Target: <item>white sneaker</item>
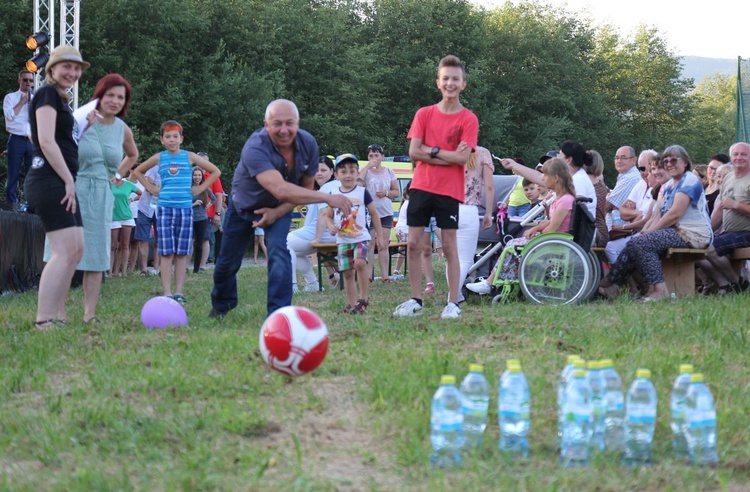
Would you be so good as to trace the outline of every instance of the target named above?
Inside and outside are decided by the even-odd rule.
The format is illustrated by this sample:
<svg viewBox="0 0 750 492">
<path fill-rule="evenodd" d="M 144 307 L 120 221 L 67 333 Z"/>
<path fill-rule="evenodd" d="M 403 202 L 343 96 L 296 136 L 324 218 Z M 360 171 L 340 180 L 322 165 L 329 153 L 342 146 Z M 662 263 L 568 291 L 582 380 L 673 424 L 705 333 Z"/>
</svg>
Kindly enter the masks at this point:
<svg viewBox="0 0 750 492">
<path fill-rule="evenodd" d="M 414 299 L 410 299 L 399 305 L 393 313 L 393 316 L 400 317 L 414 316 L 421 315 L 423 307 Z"/>
<path fill-rule="evenodd" d="M 304 288 L 304 292 L 318 292 L 320 289 L 319 283 L 316 280 L 315 282 L 307 284 Z"/>
<path fill-rule="evenodd" d="M 446 304 L 446 305 L 441 315 L 441 319 L 454 319 L 459 318 L 461 314 L 461 310 L 457 304 L 450 302 Z"/>
<path fill-rule="evenodd" d="M 482 280 L 472 283 L 466 285 L 466 288 L 470 291 L 481 295 L 485 295 L 490 294 L 491 290 L 490 284 L 484 278 Z"/>
</svg>

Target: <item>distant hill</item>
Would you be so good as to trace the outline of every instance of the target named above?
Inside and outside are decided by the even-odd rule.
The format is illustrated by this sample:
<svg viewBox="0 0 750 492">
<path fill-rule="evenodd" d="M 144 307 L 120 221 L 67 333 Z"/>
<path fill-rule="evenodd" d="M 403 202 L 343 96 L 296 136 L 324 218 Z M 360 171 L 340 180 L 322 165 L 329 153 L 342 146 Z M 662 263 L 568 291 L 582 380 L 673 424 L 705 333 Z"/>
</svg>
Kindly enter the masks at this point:
<svg viewBox="0 0 750 492">
<path fill-rule="evenodd" d="M 696 84 L 702 80 L 707 76 L 712 75 L 717 72 L 724 74 L 732 75 L 736 74 L 737 68 L 737 59 L 728 59 L 712 58 L 693 56 L 684 56 L 682 59 L 683 66 L 682 75 L 685 78 L 693 78 Z"/>
</svg>

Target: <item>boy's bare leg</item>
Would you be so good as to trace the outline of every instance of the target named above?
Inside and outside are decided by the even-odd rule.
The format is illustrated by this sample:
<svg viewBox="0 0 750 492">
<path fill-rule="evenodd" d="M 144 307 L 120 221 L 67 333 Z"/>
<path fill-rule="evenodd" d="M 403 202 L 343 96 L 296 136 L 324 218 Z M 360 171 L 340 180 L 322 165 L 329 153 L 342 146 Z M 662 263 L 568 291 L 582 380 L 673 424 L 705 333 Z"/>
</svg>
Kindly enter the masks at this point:
<svg viewBox="0 0 750 492">
<path fill-rule="evenodd" d="M 165 296 L 169 296 L 172 294 L 171 285 L 172 269 L 172 265 L 173 259 L 175 255 L 170 255 L 168 256 L 160 256 L 160 276 L 162 284 L 163 291 Z"/>
<path fill-rule="evenodd" d="M 344 288 L 347 299 L 347 305 L 354 307 L 357 302 L 357 286 L 355 282 L 355 268 L 351 268 L 343 272 L 342 273 L 344 277 Z M 365 276 L 367 282 L 369 282 L 369 278 Z M 360 279 L 363 277 L 360 275 Z"/>
<path fill-rule="evenodd" d="M 422 299 L 421 287 L 422 281 L 422 257 L 424 248 L 429 246 L 429 235 L 424 232 L 424 227 L 413 227 L 409 226 L 409 232 L 407 254 L 408 262 L 410 266 L 408 271 L 412 297 L 416 299 Z"/>
<path fill-rule="evenodd" d="M 183 255 L 175 255 L 174 265 L 175 264 L 174 270 L 175 278 L 175 293 L 183 293 L 184 284 L 185 284 L 187 268 L 188 260 L 189 256 Z"/>
</svg>

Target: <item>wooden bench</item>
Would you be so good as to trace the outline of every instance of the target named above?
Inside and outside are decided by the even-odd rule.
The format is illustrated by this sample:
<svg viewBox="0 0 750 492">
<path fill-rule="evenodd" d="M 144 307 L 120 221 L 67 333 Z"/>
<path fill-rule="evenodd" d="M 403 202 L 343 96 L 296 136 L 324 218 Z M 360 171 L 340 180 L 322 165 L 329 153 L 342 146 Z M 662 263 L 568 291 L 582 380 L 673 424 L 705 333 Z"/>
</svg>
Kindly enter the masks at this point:
<svg viewBox="0 0 750 492">
<path fill-rule="evenodd" d="M 733 269 L 737 275 L 741 275 L 742 269 L 746 261 L 750 259 L 750 248 L 736 248 L 729 257 L 731 265 Z"/>
<path fill-rule="evenodd" d="M 320 289 L 323 290 L 322 269 L 324 264 L 329 261 L 338 262 L 337 253 L 337 243 L 312 243 L 311 245 L 316 251 L 318 267 L 318 278 Z M 388 246 L 388 253 L 389 259 L 388 276 L 390 277 L 392 273 L 392 263 L 393 257 L 398 255 L 403 248 L 404 254 L 404 272 L 408 266 L 408 261 L 406 253 L 407 247 L 407 242 L 391 242 Z M 339 280 L 339 287 L 343 290 L 343 274 Z"/>
<path fill-rule="evenodd" d="M 707 249 L 679 248 L 670 248 L 662 260 L 662 264 L 666 286 L 669 292 L 674 294 L 679 297 L 695 295 L 695 262 L 706 258 L 707 254 Z"/>
<path fill-rule="evenodd" d="M 338 265 L 337 252 L 337 243 L 311 243 L 311 247 L 315 249 L 317 257 L 317 266 L 318 274 L 319 290 L 322 291 L 323 289 L 322 270 L 325 263 L 332 261 Z M 340 289 L 343 289 L 343 276 L 340 276 L 339 281 L 339 285 Z"/>
</svg>

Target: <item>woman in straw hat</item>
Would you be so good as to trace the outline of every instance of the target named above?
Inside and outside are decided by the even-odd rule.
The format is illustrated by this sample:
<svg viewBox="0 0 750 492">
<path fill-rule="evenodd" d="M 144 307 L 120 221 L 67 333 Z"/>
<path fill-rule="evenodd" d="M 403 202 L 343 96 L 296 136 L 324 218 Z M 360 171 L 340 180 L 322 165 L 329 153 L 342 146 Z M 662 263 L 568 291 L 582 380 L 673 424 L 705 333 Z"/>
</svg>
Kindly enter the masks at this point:
<svg viewBox="0 0 750 492">
<path fill-rule="evenodd" d="M 65 301 L 74 272 L 83 252 L 83 237 L 82 220 L 75 193 L 75 179 L 78 168 L 78 158 L 77 125 L 68 104 L 69 97 L 66 91 L 74 86 L 89 64 L 83 60 L 78 50 L 71 46 L 59 46 L 52 51 L 46 67 L 45 85 L 37 91 L 31 105 L 29 116 L 34 153 L 32 165 L 25 182 L 25 189 L 29 205 L 40 218 L 53 252 L 41 275 L 38 296 L 38 304 L 35 325 L 37 329 L 48 329 L 66 323 Z"/>
</svg>

